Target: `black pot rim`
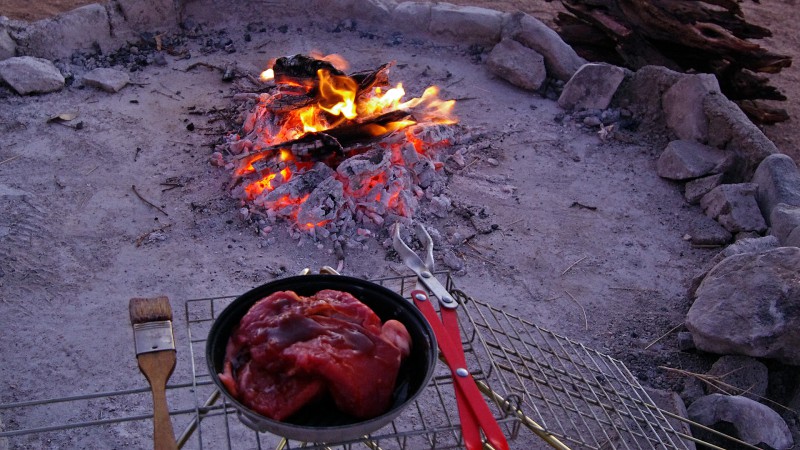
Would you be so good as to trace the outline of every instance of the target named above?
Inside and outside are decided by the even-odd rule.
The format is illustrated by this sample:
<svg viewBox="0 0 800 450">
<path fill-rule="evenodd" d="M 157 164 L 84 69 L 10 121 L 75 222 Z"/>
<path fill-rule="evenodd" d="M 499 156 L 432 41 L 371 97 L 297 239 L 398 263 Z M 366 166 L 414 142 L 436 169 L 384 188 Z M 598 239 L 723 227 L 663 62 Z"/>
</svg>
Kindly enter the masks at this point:
<svg viewBox="0 0 800 450">
<path fill-rule="evenodd" d="M 220 313 L 210 328 L 206 344 L 206 361 L 210 375 L 219 392 L 236 408 L 242 423 L 259 432 L 269 432 L 286 438 L 310 442 L 332 442 L 359 438 L 388 424 L 419 396 L 432 378 L 437 358 L 438 349 L 433 331 L 421 312 L 408 300 L 384 286 L 358 278 L 340 275 L 303 275 L 279 279 L 259 286 L 239 296 Z M 323 289 L 334 289 L 350 293 L 374 310 L 382 321 L 393 319 L 400 320 L 412 336 L 412 354 L 403 362 L 394 394 L 396 400 L 386 413 L 371 419 L 349 423 L 329 423 L 328 418 L 336 422 L 341 420 L 342 414 L 329 411 L 318 411 L 294 421 L 290 418 L 285 422 L 277 421 L 252 411 L 229 394 L 219 379 L 225 349 L 231 330 L 241 319 L 254 303 L 272 293 L 291 289 L 301 295 L 311 295 Z"/>
</svg>

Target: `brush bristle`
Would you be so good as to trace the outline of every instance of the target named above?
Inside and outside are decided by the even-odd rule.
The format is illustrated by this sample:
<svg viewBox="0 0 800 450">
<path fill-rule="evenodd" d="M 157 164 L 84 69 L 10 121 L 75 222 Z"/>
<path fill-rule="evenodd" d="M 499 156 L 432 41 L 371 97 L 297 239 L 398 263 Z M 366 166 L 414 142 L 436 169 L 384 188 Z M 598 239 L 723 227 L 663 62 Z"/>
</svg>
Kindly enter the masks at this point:
<svg viewBox="0 0 800 450">
<path fill-rule="evenodd" d="M 156 321 L 171 321 L 173 317 L 168 298 L 164 296 L 152 298 L 131 298 L 129 305 L 130 315 L 132 324 L 137 324 Z"/>
</svg>

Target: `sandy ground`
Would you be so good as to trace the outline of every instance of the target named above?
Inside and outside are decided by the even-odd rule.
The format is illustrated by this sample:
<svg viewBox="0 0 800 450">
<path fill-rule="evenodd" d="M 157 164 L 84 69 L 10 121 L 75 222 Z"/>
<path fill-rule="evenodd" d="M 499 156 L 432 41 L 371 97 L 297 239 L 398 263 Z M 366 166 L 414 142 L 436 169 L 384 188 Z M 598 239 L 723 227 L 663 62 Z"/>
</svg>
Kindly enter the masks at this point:
<svg viewBox="0 0 800 450">
<path fill-rule="evenodd" d="M 135 74 L 135 83 L 116 94 L 77 88 L 37 97 L 19 97 L 5 90 L 0 93 L 0 162 L 0 276 L 1 378 L 8 388 L 0 392 L 0 404 L 146 386 L 136 367 L 127 307 L 129 297 L 168 295 L 175 311 L 179 361 L 172 383 L 192 381 L 185 308 L 187 299 L 236 294 L 307 267 L 338 264 L 329 244 L 292 240 L 285 229 L 276 226 L 270 243 L 237 217 L 237 204 L 225 194 L 226 172 L 208 165 L 209 146 L 225 129 L 208 111 L 232 107 L 236 85 L 222 82 L 219 73 L 202 66 L 186 71 L 193 61 L 222 66 L 234 57 L 244 67 L 260 68 L 270 57 L 314 50 L 342 53 L 357 71 L 396 59 L 391 81 L 404 81 L 412 96 L 431 83 L 443 86 L 443 97 L 464 98 L 455 109 L 466 131 L 487 134 L 468 152 L 468 167 L 451 172 L 446 193 L 455 204 L 454 215 L 426 221 L 444 237 L 471 236 L 476 228 L 458 211 L 475 211 L 497 227 L 453 248 L 466 267 L 455 283 L 468 293 L 624 361 L 644 384 L 678 389 L 684 381 L 656 368 L 661 365 L 699 371 L 708 367 L 709 359 L 677 351 L 674 333 L 660 339 L 683 321 L 690 304 L 686 291 L 690 277 L 719 250 L 692 247 L 683 237 L 699 228 L 705 219 L 700 209 L 686 204 L 677 185 L 658 179 L 654 167 L 665 140 L 658 136 L 637 136 L 625 141 L 602 141 L 595 132 L 555 120 L 561 112 L 554 102 L 516 89 L 492 76 L 466 49 L 408 39 L 398 46 L 357 32 L 330 33 L 325 27 L 287 18 L 244 41 L 244 24 L 227 26 L 238 52 L 199 53 L 200 40 L 188 40 L 193 60 L 168 59 L 166 67 L 148 66 Z M 19 448 L 63 448 L 65 442 L 91 449 L 100 441 L 112 448 L 147 448 L 143 424 L 124 424 L 96 434 L 89 431 L 19 438 L 12 443 Z M 389 230 L 382 230 L 378 238 L 347 250 L 342 272 L 367 279 L 408 272 L 382 244 Z M 7 427 L 43 425 L 68 416 L 70 421 L 94 419 L 119 411 L 147 413 L 150 404 L 146 398 L 97 409 L 90 404 L 77 410 L 0 414 Z M 84 127 L 79 130 L 46 122 L 48 117 L 78 108 Z M 179 178 L 183 187 L 166 191 L 160 183 Z M 302 31 L 282 35 L 275 28 L 287 24 Z M 194 406 L 174 397 L 173 408 Z M 160 208 L 146 204 L 131 188 Z M 0 12 L 10 14 L 6 1 Z"/>
</svg>

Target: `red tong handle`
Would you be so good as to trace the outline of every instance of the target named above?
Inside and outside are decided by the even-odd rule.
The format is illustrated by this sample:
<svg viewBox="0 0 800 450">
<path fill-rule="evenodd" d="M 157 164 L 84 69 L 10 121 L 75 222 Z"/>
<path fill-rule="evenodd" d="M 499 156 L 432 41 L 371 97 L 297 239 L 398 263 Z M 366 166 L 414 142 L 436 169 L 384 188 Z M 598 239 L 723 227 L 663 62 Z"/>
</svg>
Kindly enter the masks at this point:
<svg viewBox="0 0 800 450">
<path fill-rule="evenodd" d="M 437 314 L 426 293 L 421 290 L 413 290 L 411 294 L 412 299 L 428 321 L 435 334 L 439 347 L 452 373 L 456 390 L 456 398 L 462 425 L 462 434 L 467 450 L 479 450 L 483 448 L 480 432 L 481 428 L 489 442 L 496 450 L 508 450 L 509 446 L 501 429 L 485 401 L 472 376 L 467 369 L 466 360 L 461 343 L 457 314 L 454 309 L 441 308 L 441 320 Z"/>
</svg>

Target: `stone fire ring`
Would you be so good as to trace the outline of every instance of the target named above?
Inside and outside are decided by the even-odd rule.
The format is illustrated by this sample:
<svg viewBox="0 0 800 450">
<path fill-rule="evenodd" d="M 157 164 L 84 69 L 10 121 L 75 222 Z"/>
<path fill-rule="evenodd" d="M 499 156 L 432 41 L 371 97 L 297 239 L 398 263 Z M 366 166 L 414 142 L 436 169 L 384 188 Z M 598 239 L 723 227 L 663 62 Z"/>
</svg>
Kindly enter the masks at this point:
<svg viewBox="0 0 800 450">
<path fill-rule="evenodd" d="M 116 0 L 104 5 L 92 4 L 50 19 L 29 23 L 0 19 L 0 77 L 21 95 L 60 91 L 65 80 L 52 61 L 69 57 L 77 49 L 98 47 L 107 53 L 143 32 L 167 32 L 192 23 L 224 23 L 237 17 L 253 17 L 253 11 L 260 9 L 267 15 L 305 15 L 310 11 L 331 23 L 358 24 L 359 30 L 385 33 L 390 30 L 440 42 L 490 49 L 483 69 L 521 88 L 520 95 L 537 96 L 556 85 L 561 91 L 557 98 L 562 121 L 597 133 L 600 138 L 624 141 L 632 136 L 620 128 L 619 116 L 608 120 L 608 111 L 624 111 L 641 123 L 638 131 L 666 140 L 653 174 L 675 183 L 692 208 L 700 208 L 717 224 L 684 238 L 696 246 L 720 247 L 722 251 L 694 276 L 689 293 L 694 300 L 684 323 L 697 350 L 724 355 L 740 355 L 800 365 L 800 197 L 800 175 L 794 161 L 780 152 L 735 104 L 723 97 L 713 76 L 680 74 L 654 65 L 634 72 L 606 64 L 588 64 L 546 26 L 533 17 L 474 7 L 381 0 L 350 0 L 295 2 L 231 3 L 222 8 L 210 1 L 157 1 Z M 131 81 L 127 75 L 109 68 L 84 75 L 83 84 L 116 93 Z M 783 435 L 769 444 L 776 448 L 788 448 Z M 691 412 L 695 418 L 704 418 L 707 411 Z"/>
</svg>

